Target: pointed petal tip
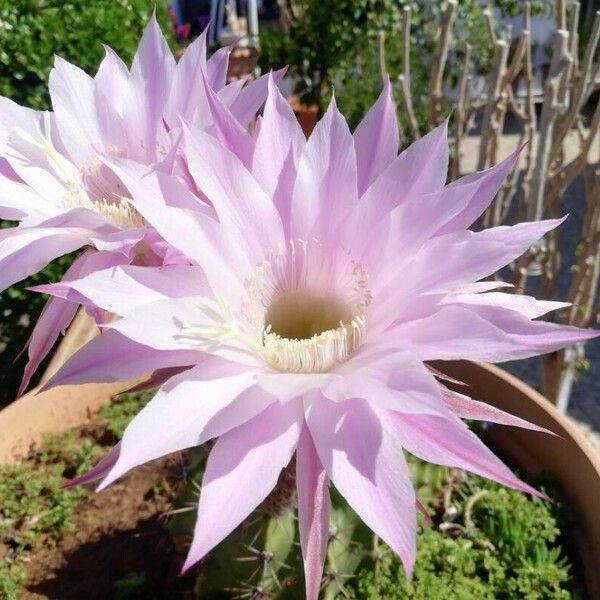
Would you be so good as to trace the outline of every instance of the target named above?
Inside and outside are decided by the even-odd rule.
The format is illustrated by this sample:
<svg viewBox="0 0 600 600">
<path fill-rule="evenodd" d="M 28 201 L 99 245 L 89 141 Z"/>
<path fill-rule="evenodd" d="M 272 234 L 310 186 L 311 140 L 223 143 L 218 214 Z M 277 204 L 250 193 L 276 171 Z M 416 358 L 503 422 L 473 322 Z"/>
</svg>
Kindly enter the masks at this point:
<svg viewBox="0 0 600 600">
<path fill-rule="evenodd" d="M 181 577 L 185 576 L 189 571 L 193 565 L 193 563 L 188 563 L 187 558 L 180 570 L 179 575 Z"/>
<path fill-rule="evenodd" d="M 401 557 L 402 566 L 407 580 L 410 581 L 412 580 L 414 569 L 415 556 L 413 555 L 409 557 Z"/>
<path fill-rule="evenodd" d="M 281 68 L 273 72 L 274 77 L 278 83 L 280 81 L 285 77 L 289 69 L 289 65 L 286 65 Z"/>
<path fill-rule="evenodd" d="M 193 541 L 183 564 L 180 570 L 179 576 L 185 576 L 204 556 L 204 554 L 198 556 L 196 551 L 195 553 L 193 547 Z"/>
</svg>

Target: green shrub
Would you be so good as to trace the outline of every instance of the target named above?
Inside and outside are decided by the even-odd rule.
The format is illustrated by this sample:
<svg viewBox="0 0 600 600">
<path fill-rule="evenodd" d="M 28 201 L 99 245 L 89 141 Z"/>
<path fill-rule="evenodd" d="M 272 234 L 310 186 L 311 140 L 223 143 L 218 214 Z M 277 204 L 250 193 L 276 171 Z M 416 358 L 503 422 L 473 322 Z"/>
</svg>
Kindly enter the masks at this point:
<svg viewBox="0 0 600 600">
<path fill-rule="evenodd" d="M 401 13 L 404 6 L 411 6 L 411 73 L 414 107 L 421 130 L 426 131 L 432 127 L 428 120 L 427 100 L 438 20 L 446 5 L 445 0 L 430 2 L 402 0 L 298 0 L 292 4 L 298 7 L 298 16 L 293 22 L 288 36 L 275 29 L 265 29 L 261 34 L 261 66 L 265 69 L 287 62 L 290 71 L 297 79 L 296 92 L 304 103 L 316 102 L 325 110 L 334 87 L 339 107 L 352 126 L 356 125 L 381 92 L 381 81 L 378 53 L 378 38 L 380 30 L 385 33 L 386 68 L 394 84 L 400 72 L 402 59 L 401 36 Z M 446 78 L 452 84 L 458 81 L 463 62 L 464 49 L 462 42 L 468 41 L 474 49 L 472 56 L 475 70 L 484 73 L 489 69 L 493 53 L 492 45 L 486 29 L 483 12 L 488 4 L 475 0 L 461 0 L 458 4 L 454 28 L 455 38 L 462 41 L 452 47 L 447 65 Z M 512 16 L 519 14 L 518 3 L 511 0 L 499 0 L 493 4 L 503 15 Z M 552 6 L 552 0 L 534 0 L 531 4 L 532 13 L 548 12 Z M 398 116 L 404 121 L 401 109 Z"/>
<path fill-rule="evenodd" d="M 0 0 L 0 95 L 9 97 L 21 104 L 41 109 L 49 108 L 47 81 L 54 54 L 73 62 L 91 74 L 95 72 L 104 54 L 102 44 L 110 45 L 127 63 L 132 58 L 144 27 L 157 5 L 157 17 L 167 33 L 166 0 L 89 0 L 85 2 L 56 0 Z"/>
</svg>

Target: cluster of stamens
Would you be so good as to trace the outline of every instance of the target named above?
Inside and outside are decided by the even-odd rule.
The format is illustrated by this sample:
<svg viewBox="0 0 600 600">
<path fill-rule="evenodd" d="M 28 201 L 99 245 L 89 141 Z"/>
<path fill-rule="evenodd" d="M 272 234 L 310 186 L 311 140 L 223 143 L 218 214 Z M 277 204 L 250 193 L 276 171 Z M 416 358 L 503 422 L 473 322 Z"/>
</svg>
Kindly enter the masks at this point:
<svg viewBox="0 0 600 600">
<path fill-rule="evenodd" d="M 243 319 L 249 328 L 254 331 L 259 339 L 257 350 L 268 364 L 278 371 L 297 373 L 316 373 L 328 371 L 344 361 L 359 348 L 364 338 L 366 327 L 365 311 L 372 298 L 367 286 L 367 277 L 361 265 L 347 257 L 341 261 L 331 261 L 324 258 L 329 254 L 317 240 L 299 241 L 290 242 L 290 249 L 285 253 L 273 255 L 256 268 L 254 274 L 246 281 L 246 292 L 242 310 Z"/>
<path fill-rule="evenodd" d="M 105 197 L 92 198 L 88 192 L 81 185 L 78 181 L 71 179 L 66 184 L 66 192 L 63 203 L 64 209 L 85 208 L 99 215 L 112 224 L 122 229 L 127 229 L 141 227 L 145 225 L 145 220 L 127 199 L 112 194 L 109 200 Z"/>
<path fill-rule="evenodd" d="M 20 138 L 42 150 L 45 154 L 56 175 L 60 178 L 65 188 L 65 193 L 62 204 L 64 209 L 82 208 L 87 209 L 99 215 L 109 222 L 122 229 L 136 228 L 145 225 L 145 221 L 128 200 L 122 194 L 122 185 L 116 176 L 98 160 L 94 161 L 86 166 L 79 169 L 56 149 L 52 140 L 50 114 L 45 111 L 41 129 L 36 136 L 18 128 L 14 131 Z M 110 148 L 112 154 L 119 154 L 118 148 Z"/>
</svg>

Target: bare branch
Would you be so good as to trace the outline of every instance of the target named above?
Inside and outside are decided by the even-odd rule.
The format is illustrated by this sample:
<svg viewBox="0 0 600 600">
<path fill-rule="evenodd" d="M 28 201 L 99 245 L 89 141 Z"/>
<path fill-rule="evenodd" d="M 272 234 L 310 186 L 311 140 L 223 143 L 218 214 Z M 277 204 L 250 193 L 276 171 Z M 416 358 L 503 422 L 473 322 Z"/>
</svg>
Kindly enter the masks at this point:
<svg viewBox="0 0 600 600">
<path fill-rule="evenodd" d="M 455 180 L 461 175 L 461 150 L 462 142 L 467 130 L 467 109 L 469 74 L 471 59 L 471 46 L 465 42 L 465 55 L 463 67 L 459 84 L 459 95 L 455 113 L 456 117 L 456 132 L 455 155 L 452 167 L 451 179 Z"/>
<path fill-rule="evenodd" d="M 448 0 L 447 6 L 441 22 L 440 35 L 436 49 L 432 67 L 432 83 L 430 93 L 430 115 L 432 124 L 437 126 L 441 121 L 441 110 L 443 77 L 449 48 L 452 37 L 452 27 L 456 15 L 457 5 L 457 0 Z"/>
<path fill-rule="evenodd" d="M 387 72 L 385 52 L 385 31 L 381 30 L 378 33 L 378 59 L 380 74 L 382 85 L 385 83 L 387 76 Z"/>
</svg>

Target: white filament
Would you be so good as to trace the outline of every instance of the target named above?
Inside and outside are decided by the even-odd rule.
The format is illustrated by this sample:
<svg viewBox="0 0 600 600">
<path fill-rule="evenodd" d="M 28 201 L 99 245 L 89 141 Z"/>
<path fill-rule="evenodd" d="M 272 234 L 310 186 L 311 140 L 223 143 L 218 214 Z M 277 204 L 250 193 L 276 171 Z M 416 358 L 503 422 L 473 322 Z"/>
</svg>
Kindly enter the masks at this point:
<svg viewBox="0 0 600 600">
<path fill-rule="evenodd" d="M 143 226 L 145 222 L 143 218 L 125 197 L 115 194 L 101 175 L 102 163 L 96 161 L 79 170 L 55 148 L 51 138 L 51 124 L 50 113 L 44 111 L 43 118 L 43 130 L 39 132 L 38 138 L 19 128 L 14 131 L 21 138 L 44 152 L 50 165 L 65 187 L 65 194 L 63 199 L 62 208 L 68 210 L 75 208 L 82 208 L 92 211 L 114 225 L 122 229 L 134 228 Z M 112 152 L 117 153 L 116 149 L 112 148 Z M 94 191 L 93 195 L 90 190 Z"/>
</svg>

